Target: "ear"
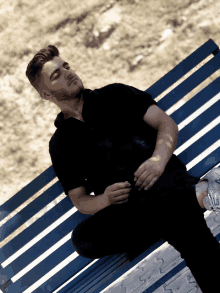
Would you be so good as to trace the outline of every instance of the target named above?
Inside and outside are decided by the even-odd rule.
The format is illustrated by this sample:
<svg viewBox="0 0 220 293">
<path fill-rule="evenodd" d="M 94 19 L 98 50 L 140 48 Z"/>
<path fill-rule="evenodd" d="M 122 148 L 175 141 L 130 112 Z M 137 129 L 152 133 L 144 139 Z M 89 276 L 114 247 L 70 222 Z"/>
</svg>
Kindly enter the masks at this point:
<svg viewBox="0 0 220 293">
<path fill-rule="evenodd" d="M 161 123 L 167 122 L 171 122 L 175 124 L 177 127 L 177 125 L 173 119 L 169 116 L 162 110 L 156 105 L 151 105 L 148 109 L 143 118 L 144 121 L 149 125 L 155 129 L 158 129 Z"/>
<path fill-rule="evenodd" d="M 40 96 L 44 99 L 47 100 L 51 100 L 52 96 L 48 91 L 44 89 L 40 89 L 39 92 Z"/>
</svg>

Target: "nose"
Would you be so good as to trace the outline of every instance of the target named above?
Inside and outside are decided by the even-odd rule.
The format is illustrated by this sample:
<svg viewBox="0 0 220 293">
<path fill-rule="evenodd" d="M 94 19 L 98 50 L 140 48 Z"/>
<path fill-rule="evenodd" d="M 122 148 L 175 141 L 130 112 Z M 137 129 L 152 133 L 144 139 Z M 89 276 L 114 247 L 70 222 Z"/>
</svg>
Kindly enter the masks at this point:
<svg viewBox="0 0 220 293">
<path fill-rule="evenodd" d="M 74 77 L 72 73 L 71 71 L 70 73 L 70 69 L 64 68 L 64 67 L 60 69 L 63 70 L 64 70 L 64 75 L 65 79 L 69 81 L 72 77 Z"/>
<path fill-rule="evenodd" d="M 70 73 L 68 71 L 66 75 L 67 77 L 68 82 L 69 80 L 75 77 Z"/>
<path fill-rule="evenodd" d="M 67 84 L 68 86 L 71 79 L 76 78 L 70 73 L 68 71 L 66 75 Z"/>
</svg>

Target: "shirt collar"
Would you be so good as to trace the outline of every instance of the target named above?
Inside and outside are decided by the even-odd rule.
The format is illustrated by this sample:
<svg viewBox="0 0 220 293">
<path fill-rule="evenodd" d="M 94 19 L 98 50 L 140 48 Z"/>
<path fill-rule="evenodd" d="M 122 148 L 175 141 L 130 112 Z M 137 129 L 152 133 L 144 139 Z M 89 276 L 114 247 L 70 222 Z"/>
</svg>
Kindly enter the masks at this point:
<svg viewBox="0 0 220 293">
<path fill-rule="evenodd" d="M 58 128 L 67 124 L 71 121 L 71 123 L 85 123 L 77 119 L 73 117 L 69 117 L 68 119 L 64 119 L 64 113 L 61 111 L 57 116 L 54 122 L 55 127 Z M 82 92 L 84 102 L 83 107 L 82 115 L 84 120 L 85 122 L 85 119 L 84 119 L 86 114 L 84 113 L 86 113 L 85 109 L 87 105 L 87 102 L 92 91 L 91 89 L 84 89 Z"/>
</svg>

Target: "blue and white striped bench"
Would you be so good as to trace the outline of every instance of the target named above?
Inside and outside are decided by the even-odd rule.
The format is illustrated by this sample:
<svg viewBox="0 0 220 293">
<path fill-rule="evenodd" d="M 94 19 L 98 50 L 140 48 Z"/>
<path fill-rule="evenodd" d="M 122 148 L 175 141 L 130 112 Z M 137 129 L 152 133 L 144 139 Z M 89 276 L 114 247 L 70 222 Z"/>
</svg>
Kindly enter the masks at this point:
<svg viewBox="0 0 220 293">
<path fill-rule="evenodd" d="M 71 233 L 78 224 L 91 215 L 81 214 L 73 205 L 69 197 L 65 198 L 1 248 L 0 256 L 1 260 L 1 291 L 9 293 L 31 292 L 88 293 L 99 293 L 135 265 L 139 261 L 144 258 L 161 245 L 166 242 L 164 239 L 149 248 L 136 259 L 130 263 L 124 254 L 115 255 L 93 260 L 78 255 L 71 242 Z M 172 114 L 170 115 L 179 127 L 179 134 L 177 146 L 174 153 L 186 164 L 189 174 L 201 177 L 220 162 L 220 78 L 217 78 Z M 212 39 L 210 39 L 153 85 L 146 90 L 154 99 L 171 86 L 211 54 L 215 56 L 170 92 L 158 101 L 158 107 L 166 111 L 220 68 L 220 57 L 219 48 Z M 59 180 L 32 202 L 1 226 L 1 242 L 50 203 L 64 191 Z M 2 220 L 49 183 L 56 177 L 53 167 L 51 166 L 1 206 L 0 219 Z M 153 292 L 164 282 L 176 274 L 185 266 L 184 262 L 172 269 L 167 276 L 153 285 L 149 292 Z M 215 236 L 219 242 L 220 234 Z"/>
</svg>

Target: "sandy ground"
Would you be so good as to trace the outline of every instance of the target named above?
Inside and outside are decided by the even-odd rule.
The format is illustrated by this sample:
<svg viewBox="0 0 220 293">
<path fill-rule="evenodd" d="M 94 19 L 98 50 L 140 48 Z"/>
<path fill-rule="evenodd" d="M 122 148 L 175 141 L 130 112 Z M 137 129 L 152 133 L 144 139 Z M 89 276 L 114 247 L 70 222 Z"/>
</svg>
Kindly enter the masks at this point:
<svg viewBox="0 0 220 293">
<path fill-rule="evenodd" d="M 219 25 L 220 21 L 220 2 L 216 0 L 202 0 L 198 1 L 184 0 L 127 0 L 109 1 L 94 0 L 72 1 L 66 0 L 55 2 L 51 0 L 16 1 L 12 0 L 6 1 L 0 0 L 0 7 L 0 91 L 0 131 L 1 135 L 0 172 L 0 205 L 5 202 L 44 171 L 52 164 L 49 152 L 49 141 L 55 130 L 54 121 L 60 110 L 57 106 L 40 98 L 37 92 L 31 86 L 25 74 L 27 64 L 39 50 L 51 44 L 57 46 L 60 52 L 61 58 L 65 59 L 81 78 L 85 88 L 96 89 L 115 82 L 127 84 L 143 90 L 148 88 L 199 47 L 211 38 L 219 45 L 220 41 Z M 172 108 L 167 111 L 169 115 L 180 106 L 218 77 L 219 72 L 217 71 Z M 7 242 L 37 219 L 46 211 L 53 207 L 55 203 L 67 196 L 63 193 L 60 197 L 31 219 L 8 238 Z M 158 101 L 166 94 L 213 57 L 213 54 L 155 100 Z M 28 200 L 32 201 L 50 186 L 56 182 L 57 178 Z M 14 215 L 26 206 L 26 202 L 11 215 Z M 10 219 L 6 218 L 1 224 Z"/>
</svg>

